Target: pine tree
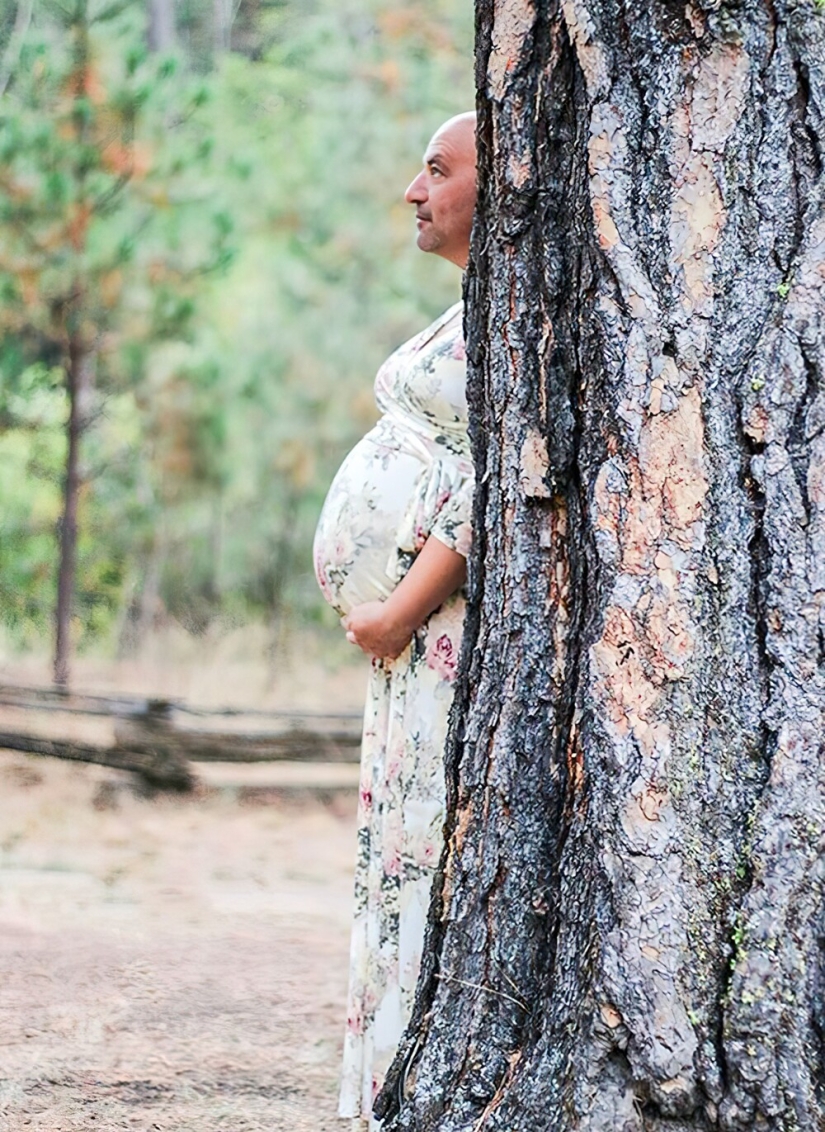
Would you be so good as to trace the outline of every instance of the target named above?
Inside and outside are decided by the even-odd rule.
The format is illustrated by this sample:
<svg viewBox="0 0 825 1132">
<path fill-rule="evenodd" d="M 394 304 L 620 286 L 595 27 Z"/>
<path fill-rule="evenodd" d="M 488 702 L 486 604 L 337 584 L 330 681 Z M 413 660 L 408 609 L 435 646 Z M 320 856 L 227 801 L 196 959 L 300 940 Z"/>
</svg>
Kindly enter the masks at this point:
<svg viewBox="0 0 825 1132">
<path fill-rule="evenodd" d="M 0 115 L 0 283 L 3 299 L 0 325 L 6 333 L 36 342 L 37 354 L 56 358 L 64 375 L 68 409 L 55 626 L 54 680 L 62 686 L 68 682 L 79 515 L 84 479 L 83 442 L 102 406 L 98 392 L 126 322 L 133 342 L 181 333 L 192 308 L 191 291 L 205 272 L 226 262 L 229 224 L 226 214 L 191 199 L 191 185 L 207 147 L 196 132 L 183 136 L 173 155 L 164 135 L 191 118 L 203 96 L 176 83 L 173 59 L 146 60 L 144 7 L 128 2 L 97 5 L 88 0 L 72 0 L 70 6 L 44 3 L 20 48 Z M 208 229 L 194 245 L 182 237 L 195 202 Z"/>
</svg>

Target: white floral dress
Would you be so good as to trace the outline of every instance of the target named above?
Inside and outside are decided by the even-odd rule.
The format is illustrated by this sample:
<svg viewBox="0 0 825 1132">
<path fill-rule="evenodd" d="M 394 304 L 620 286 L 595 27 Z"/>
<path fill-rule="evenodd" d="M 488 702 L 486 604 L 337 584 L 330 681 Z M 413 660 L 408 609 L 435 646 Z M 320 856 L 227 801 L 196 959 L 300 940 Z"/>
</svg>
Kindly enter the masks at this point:
<svg viewBox="0 0 825 1132">
<path fill-rule="evenodd" d="M 371 1115 L 374 1099 L 410 1013 L 419 967 L 432 874 L 440 853 L 443 815 L 443 751 L 464 613 L 464 596 L 458 592 L 433 613 L 396 661 L 373 659 L 364 720 L 350 980 L 340 1111 L 359 1130 L 380 1128 Z M 394 353 L 379 370 L 374 387 L 381 419 L 350 453 L 335 478 L 324 505 L 315 540 L 315 570 L 325 598 L 342 615 L 361 602 L 388 597 L 430 535 L 466 556 L 469 550 L 472 479 L 465 395 L 466 365 L 459 303 Z"/>
</svg>

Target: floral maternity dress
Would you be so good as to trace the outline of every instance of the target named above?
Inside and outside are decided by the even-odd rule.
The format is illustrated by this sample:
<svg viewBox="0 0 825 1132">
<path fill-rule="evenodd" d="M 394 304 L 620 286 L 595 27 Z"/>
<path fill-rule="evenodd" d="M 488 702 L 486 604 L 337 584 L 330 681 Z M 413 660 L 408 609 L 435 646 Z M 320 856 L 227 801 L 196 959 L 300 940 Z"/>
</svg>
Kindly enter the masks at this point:
<svg viewBox="0 0 825 1132">
<path fill-rule="evenodd" d="M 431 879 L 440 852 L 443 812 L 443 751 L 464 613 L 464 597 L 459 592 L 434 612 L 396 661 L 372 660 L 363 732 L 354 915 L 340 1115 L 353 1118 L 354 1130 L 378 1129 L 371 1113 L 373 1102 L 410 1013 L 420 961 Z M 472 479 L 465 395 L 465 361 L 460 302 L 395 352 L 379 370 L 374 388 L 381 419 L 350 453 L 335 478 L 322 511 L 315 539 L 315 570 L 325 598 L 341 615 L 362 602 L 388 597 L 430 535 L 466 556 L 469 550 Z"/>
</svg>

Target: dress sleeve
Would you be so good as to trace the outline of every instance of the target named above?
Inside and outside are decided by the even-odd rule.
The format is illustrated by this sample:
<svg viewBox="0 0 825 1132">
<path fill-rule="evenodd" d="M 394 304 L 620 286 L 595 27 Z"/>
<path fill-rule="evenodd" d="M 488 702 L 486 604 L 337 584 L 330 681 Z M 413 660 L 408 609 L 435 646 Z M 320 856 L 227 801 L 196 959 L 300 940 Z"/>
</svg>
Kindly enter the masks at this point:
<svg viewBox="0 0 825 1132">
<path fill-rule="evenodd" d="M 469 556 L 472 540 L 471 520 L 474 486 L 474 479 L 469 475 L 444 504 L 438 512 L 432 526 L 430 533 L 446 546 L 456 551 L 465 558 Z"/>
</svg>

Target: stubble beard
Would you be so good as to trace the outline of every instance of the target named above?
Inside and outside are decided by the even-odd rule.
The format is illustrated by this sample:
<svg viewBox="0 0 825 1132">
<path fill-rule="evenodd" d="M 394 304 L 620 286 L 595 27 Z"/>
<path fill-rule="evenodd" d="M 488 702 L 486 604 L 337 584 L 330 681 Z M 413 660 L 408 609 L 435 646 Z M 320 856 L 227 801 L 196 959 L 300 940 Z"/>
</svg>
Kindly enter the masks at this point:
<svg viewBox="0 0 825 1132">
<path fill-rule="evenodd" d="M 419 249 L 425 252 L 434 252 L 439 250 L 442 245 L 443 241 L 440 235 L 434 228 L 429 220 L 426 227 L 419 230 L 416 241 Z"/>
</svg>

